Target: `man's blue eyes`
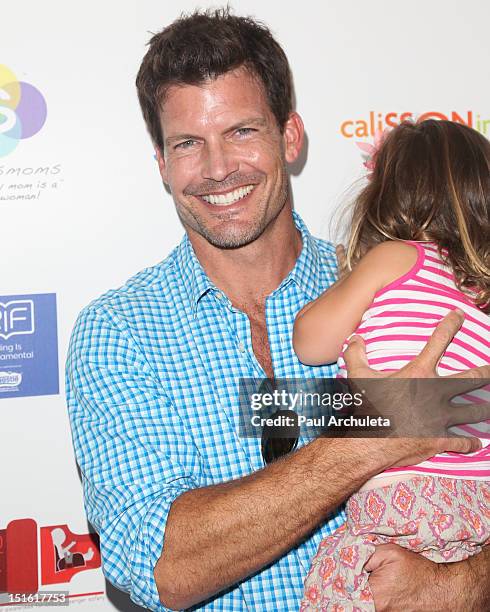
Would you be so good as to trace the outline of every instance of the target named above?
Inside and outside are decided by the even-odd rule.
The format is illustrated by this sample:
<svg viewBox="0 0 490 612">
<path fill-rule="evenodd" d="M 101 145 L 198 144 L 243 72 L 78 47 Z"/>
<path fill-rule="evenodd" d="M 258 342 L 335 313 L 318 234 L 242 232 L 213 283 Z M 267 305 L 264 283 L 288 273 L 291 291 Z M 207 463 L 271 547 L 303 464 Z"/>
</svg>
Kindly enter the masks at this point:
<svg viewBox="0 0 490 612">
<path fill-rule="evenodd" d="M 174 149 L 188 149 L 192 147 L 198 141 L 191 139 L 182 142 L 175 145 Z M 245 136 L 257 130 L 253 128 L 249 128 L 245 127 L 244 128 L 240 128 L 235 131 L 235 135 L 236 134 L 240 136 Z"/>
<path fill-rule="evenodd" d="M 241 135 L 245 135 L 250 133 L 254 131 L 256 131 L 252 128 L 239 128 L 236 132 L 236 133 L 240 133 Z"/>
<path fill-rule="evenodd" d="M 196 142 L 193 140 L 189 140 L 185 141 L 176 145 L 175 148 L 178 149 L 180 148 L 183 149 L 189 148 L 193 144 Z"/>
</svg>

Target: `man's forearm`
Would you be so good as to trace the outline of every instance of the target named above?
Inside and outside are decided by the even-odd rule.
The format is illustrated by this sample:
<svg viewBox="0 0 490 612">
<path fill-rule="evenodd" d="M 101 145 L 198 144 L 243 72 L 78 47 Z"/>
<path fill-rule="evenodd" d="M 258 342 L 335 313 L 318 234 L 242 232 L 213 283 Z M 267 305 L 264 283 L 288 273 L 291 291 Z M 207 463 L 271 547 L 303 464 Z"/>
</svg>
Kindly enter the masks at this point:
<svg viewBox="0 0 490 612">
<path fill-rule="evenodd" d="M 186 608 L 207 598 L 254 573 L 286 552 L 308 534 L 331 512 L 367 480 L 390 464 L 382 449 L 376 450 L 372 440 L 330 440 L 320 439 L 260 471 L 238 480 L 189 491 L 177 498 L 171 507 L 166 526 L 163 552 L 155 568 L 155 577 L 162 602 L 168 607 L 176 609 Z"/>
</svg>

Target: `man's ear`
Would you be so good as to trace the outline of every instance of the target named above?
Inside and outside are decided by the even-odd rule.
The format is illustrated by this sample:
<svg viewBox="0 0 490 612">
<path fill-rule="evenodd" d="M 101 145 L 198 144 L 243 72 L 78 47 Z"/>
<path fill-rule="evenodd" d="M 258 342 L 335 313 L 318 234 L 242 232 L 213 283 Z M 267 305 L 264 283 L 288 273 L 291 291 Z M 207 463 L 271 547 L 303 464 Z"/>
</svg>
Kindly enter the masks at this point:
<svg viewBox="0 0 490 612">
<path fill-rule="evenodd" d="M 293 163 L 298 157 L 302 149 L 304 138 L 304 125 L 300 115 L 296 112 L 291 112 L 284 126 L 283 135 L 285 150 L 285 158 L 288 163 Z"/>
<path fill-rule="evenodd" d="M 161 176 L 164 183 L 168 185 L 167 171 L 166 162 L 163 153 L 160 149 L 160 148 L 156 146 L 155 149 L 155 153 Z"/>
</svg>

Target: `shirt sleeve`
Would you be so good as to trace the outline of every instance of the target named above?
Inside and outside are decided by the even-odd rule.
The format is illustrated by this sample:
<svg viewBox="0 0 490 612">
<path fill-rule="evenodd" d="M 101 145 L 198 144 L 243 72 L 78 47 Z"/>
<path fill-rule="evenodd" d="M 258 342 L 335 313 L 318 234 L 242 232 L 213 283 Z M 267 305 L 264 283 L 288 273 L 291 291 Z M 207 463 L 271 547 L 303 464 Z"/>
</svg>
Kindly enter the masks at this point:
<svg viewBox="0 0 490 612">
<path fill-rule="evenodd" d="M 88 309 L 81 313 L 73 331 L 68 354 L 66 377 L 67 400 L 75 454 L 82 473 L 85 507 L 88 519 L 99 534 L 103 571 L 108 580 L 117 588 L 129 592 L 132 600 L 151 610 L 160 611 L 167 610 L 160 602 L 153 572 L 162 550 L 166 520 L 172 502 L 185 491 L 200 486 L 201 470 L 199 455 L 191 436 L 183 424 L 131 334 L 127 323 L 106 308 Z"/>
</svg>

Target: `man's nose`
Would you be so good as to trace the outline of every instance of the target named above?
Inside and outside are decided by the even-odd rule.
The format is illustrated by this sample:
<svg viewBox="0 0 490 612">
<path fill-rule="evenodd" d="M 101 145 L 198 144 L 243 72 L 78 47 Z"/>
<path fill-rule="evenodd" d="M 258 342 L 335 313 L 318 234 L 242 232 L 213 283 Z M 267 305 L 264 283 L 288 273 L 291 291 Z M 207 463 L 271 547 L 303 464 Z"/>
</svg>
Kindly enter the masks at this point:
<svg viewBox="0 0 490 612">
<path fill-rule="evenodd" d="M 231 151 L 226 148 L 226 143 L 207 143 L 203 151 L 202 170 L 202 174 L 203 178 L 218 181 L 222 181 L 229 175 L 238 170 L 239 165 L 238 161 Z"/>
</svg>

